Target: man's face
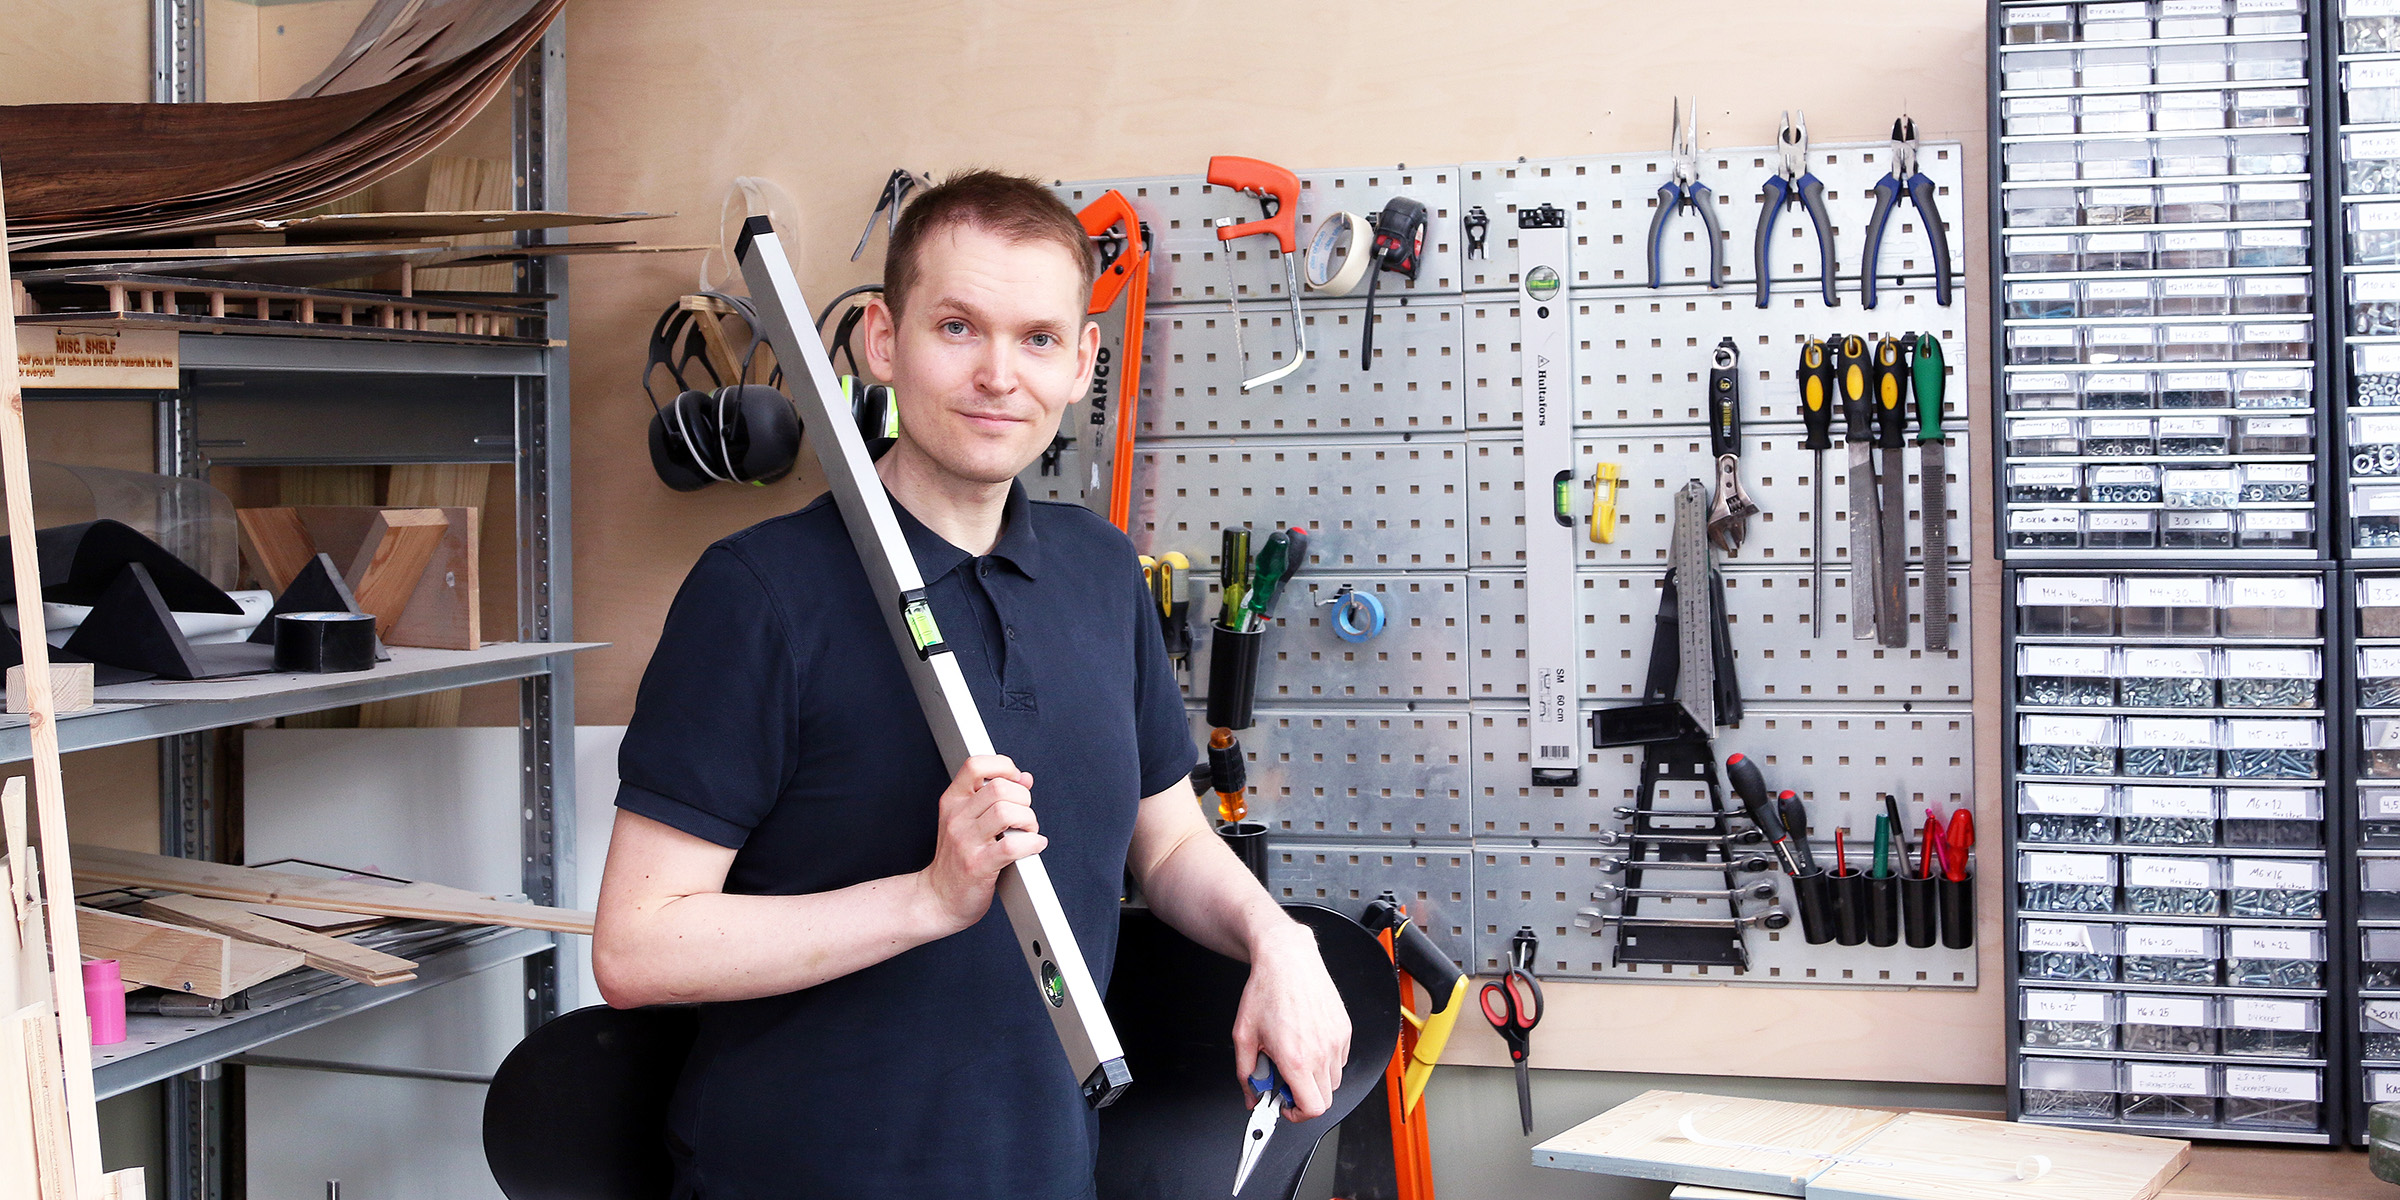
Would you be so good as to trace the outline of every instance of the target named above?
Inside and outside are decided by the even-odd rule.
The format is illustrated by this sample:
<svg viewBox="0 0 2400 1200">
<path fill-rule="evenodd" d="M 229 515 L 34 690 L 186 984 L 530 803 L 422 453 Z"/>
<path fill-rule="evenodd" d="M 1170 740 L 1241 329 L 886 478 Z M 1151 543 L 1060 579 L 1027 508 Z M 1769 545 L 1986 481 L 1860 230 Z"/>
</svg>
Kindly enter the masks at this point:
<svg viewBox="0 0 2400 1200">
<path fill-rule="evenodd" d="M 918 275 L 902 313 L 895 316 L 878 302 L 870 311 L 867 347 L 870 368 L 892 384 L 900 410 L 903 443 L 955 478 L 983 484 L 1005 483 L 1034 462 L 1055 437 L 1065 409 L 1088 389 L 1099 340 L 1098 328 L 1084 319 L 1089 294 L 1077 266 L 1061 248 L 1045 242 L 1013 243 L 978 228 L 955 224 L 920 243 Z"/>
</svg>

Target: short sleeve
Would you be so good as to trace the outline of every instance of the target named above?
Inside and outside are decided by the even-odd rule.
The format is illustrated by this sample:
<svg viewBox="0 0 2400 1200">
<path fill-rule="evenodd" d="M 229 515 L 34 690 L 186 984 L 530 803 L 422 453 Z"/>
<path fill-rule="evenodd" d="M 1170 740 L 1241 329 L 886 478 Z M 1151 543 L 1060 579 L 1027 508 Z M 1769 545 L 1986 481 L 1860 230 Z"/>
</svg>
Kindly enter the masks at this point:
<svg viewBox="0 0 2400 1200">
<path fill-rule="evenodd" d="M 1199 759 L 1172 662 L 1167 653 L 1157 608 L 1137 571 L 1131 577 L 1136 599 L 1136 731 L 1141 763 L 1141 797 L 1151 796 L 1188 777 Z"/>
<path fill-rule="evenodd" d="M 620 748 L 617 806 L 725 847 L 739 849 L 771 810 L 795 771 L 799 672 L 784 619 L 755 570 L 736 549 L 720 543 L 704 553 L 685 580 L 671 607 L 637 694 L 635 710 Z"/>
</svg>

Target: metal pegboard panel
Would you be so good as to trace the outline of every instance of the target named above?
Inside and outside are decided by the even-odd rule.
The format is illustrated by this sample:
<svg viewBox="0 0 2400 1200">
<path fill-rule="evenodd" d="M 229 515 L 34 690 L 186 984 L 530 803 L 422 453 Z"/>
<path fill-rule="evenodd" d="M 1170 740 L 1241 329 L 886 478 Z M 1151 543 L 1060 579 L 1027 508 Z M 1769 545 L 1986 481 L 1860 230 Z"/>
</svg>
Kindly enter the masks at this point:
<svg viewBox="0 0 2400 1200">
<path fill-rule="evenodd" d="M 1473 847 L 1464 844 L 1384 845 L 1349 845 L 1315 842 L 1281 842 L 1271 838 L 1267 882 L 1272 895 L 1285 902 L 1315 902 L 1358 919 L 1366 905 L 1388 890 L 1405 904 L 1414 922 L 1455 962 L 1471 962 L 1473 921 Z"/>
<path fill-rule="evenodd" d="M 1213 573 L 1224 526 L 1246 524 L 1260 534 L 1295 523 L 1311 533 L 1309 573 L 1406 569 L 1457 570 L 1465 566 L 1465 445 L 1459 441 L 1422 438 L 1409 441 L 1252 440 L 1239 443 L 1174 442 L 1138 447 L 1133 468 L 1132 537 L 1140 554 L 1180 551 Z"/>
<path fill-rule="evenodd" d="M 1827 569 L 1826 636 L 1811 637 L 1809 575 L 1805 570 L 1725 570 L 1727 621 L 1743 698 L 1756 701 L 1963 702 L 1972 699 L 1966 565 L 1957 563 L 1950 572 L 1951 649 L 1928 653 L 1917 632 L 1906 650 L 1850 638 L 1847 570 Z M 1639 699 L 1647 669 L 1663 572 L 1645 571 L 1580 572 L 1578 594 L 1581 695 L 1592 702 L 1617 703 Z M 1476 571 L 1467 579 L 1470 694 L 1476 700 L 1523 699 L 1526 683 L 1522 573 Z M 1912 615 L 1922 618 L 1922 571 L 1909 572 Z"/>
<path fill-rule="evenodd" d="M 1224 305 L 1230 290 L 1244 303 L 1269 301 L 1284 309 L 1285 271 L 1273 239 L 1254 235 L 1223 244 L 1216 236 L 1217 221 L 1251 222 L 1263 215 L 1257 200 L 1211 184 L 1200 174 L 1060 183 L 1052 189 L 1071 207 L 1081 209 L 1112 187 L 1125 195 L 1152 233 L 1151 305 L 1162 308 L 1190 304 Z M 1386 274 L 1378 295 L 1418 296 L 1460 291 L 1458 167 L 1438 166 L 1298 171 L 1301 186 L 1297 218 L 1297 248 L 1303 255 L 1321 214 L 1333 211 L 1353 211 L 1370 220 L 1392 196 L 1405 195 L 1427 204 L 1428 222 L 1424 263 L 1416 281 Z"/>
<path fill-rule="evenodd" d="M 1467 699 L 1466 644 L 1465 640 L 1467 579 L 1462 575 L 1366 576 L 1312 565 L 1277 605 L 1277 618 L 1266 625 L 1254 695 L 1262 710 L 1281 704 L 1309 705 L 1331 701 L 1380 703 L 1457 702 Z M 1199 554 L 1187 553 L 1207 593 L 1194 599 L 1190 617 L 1195 638 L 1191 661 L 1199 666 L 1187 674 L 1186 694 L 1194 700 L 1205 699 L 1214 620 L 1222 604 L 1214 553 L 1204 565 Z M 1386 612 L 1385 632 L 1361 644 L 1339 638 L 1320 599 L 1330 600 L 1342 583 L 1376 596 Z"/>
<path fill-rule="evenodd" d="M 1463 310 L 1456 302 L 1436 303 L 1377 303 L 1374 367 L 1358 368 L 1363 302 L 1311 307 L 1304 314 L 1309 340 L 1308 362 L 1290 376 L 1245 395 L 1239 388 L 1246 372 L 1235 349 L 1231 317 L 1221 311 L 1180 309 L 1152 313 L 1146 323 L 1137 436 L 1143 439 L 1291 433 L 1454 433 L 1463 428 L 1462 373 Z M 1245 312 L 1247 346 L 1256 365 L 1263 348 L 1272 354 L 1285 348 L 1283 329 L 1262 329 L 1269 314 Z"/>
<path fill-rule="evenodd" d="M 1842 828 L 1870 843 L 1880 794 L 1898 794 L 1911 814 L 1930 801 L 1946 811 L 1967 804 L 1973 793 L 1973 732 L 1971 712 L 1963 707 L 1859 709 L 1760 706 L 1747 709 L 1739 726 L 1719 729 L 1714 741 L 1718 758 L 1741 752 L 1759 761 L 1771 789 L 1792 788 L 1810 805 L 1814 841 L 1824 842 L 1829 855 L 1833 830 Z M 1531 786 L 1525 711 L 1519 707 L 1476 704 L 1467 721 L 1472 772 L 1470 831 L 1473 837 L 1586 844 L 1626 825 L 1613 809 L 1638 801 L 1640 748 L 1585 749 L 1582 778 L 1574 789 Z M 1585 721 L 1596 706 L 1585 705 Z"/>
<path fill-rule="evenodd" d="M 1361 841 L 1468 838 L 1469 714 L 1460 708 L 1405 710 L 1315 709 L 1261 709 L 1253 726 L 1238 735 L 1250 788 L 1247 819 L 1268 825 L 1270 839 Z M 1203 712 L 1191 713 L 1195 739 L 1205 744 L 1209 729 Z"/>
<path fill-rule="evenodd" d="M 1769 309 L 1754 308 L 1748 292 L 1586 290 L 1572 294 L 1578 426 L 1707 425 L 1706 380 L 1717 339 L 1733 335 L 1742 354 L 1744 426 L 1801 426 L 1797 365 L 1804 342 L 1813 335 L 1934 332 L 1943 345 L 1949 385 L 1945 394 L 1945 425 L 1965 425 L 1975 407 L 1962 304 L 1938 307 L 1931 286 L 1922 281 L 1884 290 L 1874 311 L 1848 304 L 1830 310 L 1814 288 L 1778 286 Z M 1462 375 L 1469 429 L 1522 426 L 1518 301 L 1511 296 L 1470 295 L 1463 307 Z"/>
<path fill-rule="evenodd" d="M 1659 187 L 1674 165 L 1662 142 L 1660 152 L 1505 163 L 1467 163 L 1461 169 L 1460 204 L 1483 207 L 1492 224 L 1486 259 L 1468 260 L 1464 285 L 1470 291 L 1510 290 L 1518 286 L 1515 211 L 1548 202 L 1568 211 L 1575 240 L 1571 286 L 1647 287 L 1646 241 Z M 1838 290 L 1855 300 L 1865 232 L 1874 204 L 1873 186 L 1890 168 L 1889 142 L 1811 145 L 1808 168 L 1824 183 L 1827 211 L 1834 230 Z M 1777 152 L 1771 145 L 1713 148 L 1703 128 L 1699 178 L 1714 191 L 1723 245 L 1724 288 L 1754 283 L 1753 249 L 1763 185 L 1776 170 Z M 1963 210 L 1963 147 L 1957 142 L 1920 142 L 1917 169 L 1934 181 L 1954 267 L 1966 261 L 1960 227 Z M 1932 263 L 1922 222 L 1913 206 L 1901 204 L 1892 217 L 1881 262 L 1884 283 L 1910 275 L 1919 283 L 1930 277 Z M 1805 212 L 1793 207 L 1777 219 L 1772 280 L 1816 280 L 1819 267 L 1818 249 Z M 1664 263 L 1668 285 L 1704 288 L 1707 257 L 1697 216 L 1682 214 L 1670 219 Z M 1774 121 L 1760 121 L 1761 132 L 1774 133 Z"/>
<path fill-rule="evenodd" d="M 1698 478 L 1713 487 L 1714 460 L 1706 430 L 1690 428 L 1578 431 L 1576 472 L 1579 563 L 1587 568 L 1667 565 L 1671 541 L 1673 493 L 1686 480 Z M 1806 565 L 1812 556 L 1814 453 L 1804 448 L 1799 429 L 1759 432 L 1745 428 L 1742 473 L 1746 489 L 1763 511 L 1750 519 L 1742 546 L 1721 560 L 1728 566 Z M 1513 437 L 1477 436 L 1466 443 L 1469 566 L 1479 568 L 1521 566 L 1525 547 L 1521 444 Z M 1968 436 L 1962 429 L 1944 439 L 1949 563 L 1962 571 L 1971 558 L 1974 528 L 1968 505 L 1976 461 Z M 1840 444 L 1825 452 L 1827 521 L 1825 536 L 1828 567 L 1848 562 L 1847 457 Z M 1616 463 L 1623 476 L 1613 542 L 1592 543 L 1585 518 L 1594 501 L 1588 485 L 1597 464 Z M 1921 565 L 1922 448 L 1912 441 L 1904 450 L 1910 506 L 1907 527 L 1909 561 Z"/>
<path fill-rule="evenodd" d="M 1596 886 L 1617 879 L 1605 873 L 1605 863 L 1617 855 L 1590 849 L 1478 842 L 1474 849 L 1473 946 L 1476 973 L 1496 972 L 1519 925 L 1531 925 L 1540 940 L 1538 973 L 1546 978 L 1709 983 L 1754 982 L 1906 987 L 1973 988 L 1976 982 L 1975 949 L 1807 945 L 1796 919 L 1783 930 L 1749 929 L 1743 936 L 1750 960 L 1748 968 L 1608 965 L 1617 933 L 1575 928 L 1574 910 L 1596 904 L 1589 896 Z M 1658 915 L 1694 916 L 1723 915 L 1723 901 L 1644 900 L 1642 910 Z M 1739 878 L 1775 882 L 1779 907 L 1796 913 L 1787 878 L 1769 871 Z M 1756 900 L 1745 903 L 1744 912 L 1765 907 Z M 1615 901 L 1599 905 L 1614 912 Z"/>
</svg>

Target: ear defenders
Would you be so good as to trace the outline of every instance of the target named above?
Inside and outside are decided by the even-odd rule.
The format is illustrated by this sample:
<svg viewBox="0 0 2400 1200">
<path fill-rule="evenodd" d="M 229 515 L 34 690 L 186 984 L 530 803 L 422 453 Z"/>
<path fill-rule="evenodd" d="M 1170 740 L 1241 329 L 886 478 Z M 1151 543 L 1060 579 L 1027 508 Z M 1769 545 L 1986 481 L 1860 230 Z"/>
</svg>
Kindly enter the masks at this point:
<svg viewBox="0 0 2400 1200">
<path fill-rule="evenodd" d="M 717 314 L 696 312 L 679 304 L 668 307 L 654 326 L 642 385 L 655 410 L 647 435 L 651 463 L 662 481 L 676 491 L 696 491 L 715 481 L 762 486 L 786 476 L 797 462 L 802 427 L 792 403 L 775 386 L 782 374 L 779 366 L 764 385 L 746 382 L 762 340 L 752 307 L 742 298 L 713 293 L 703 293 L 732 307 L 749 325 L 752 335 L 735 380 L 724 380 L 708 356 L 708 345 L 698 318 L 714 320 Z M 661 407 L 651 389 L 651 375 L 662 365 L 679 390 L 671 402 Z M 706 392 L 693 388 L 685 372 L 696 366 L 714 386 Z"/>
</svg>

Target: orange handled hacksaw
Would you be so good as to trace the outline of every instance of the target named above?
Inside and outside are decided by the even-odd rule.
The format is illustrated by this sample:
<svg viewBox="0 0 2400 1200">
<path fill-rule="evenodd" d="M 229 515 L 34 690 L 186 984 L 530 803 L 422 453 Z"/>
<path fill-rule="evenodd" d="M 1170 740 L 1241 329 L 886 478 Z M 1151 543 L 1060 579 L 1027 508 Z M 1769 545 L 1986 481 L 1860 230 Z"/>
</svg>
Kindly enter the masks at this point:
<svg viewBox="0 0 2400 1200">
<path fill-rule="evenodd" d="M 1243 380 L 1240 387 L 1244 394 L 1289 375 L 1303 365 L 1307 357 L 1305 326 L 1300 306 L 1296 227 L 1300 186 L 1295 173 L 1274 164 L 1239 156 L 1213 156 L 1209 161 L 1206 179 L 1211 185 L 1230 188 L 1257 200 L 1265 216 L 1258 220 L 1243 222 L 1221 219 L 1215 233 L 1221 244 L 1249 236 L 1272 236 L 1281 252 L 1295 344 L 1291 357 L 1278 368 Z M 1233 274 L 1230 254 L 1224 257 L 1229 279 L 1228 303 L 1233 312 L 1237 353 L 1244 370 L 1248 369 L 1238 299 L 1239 283 Z"/>
<path fill-rule="evenodd" d="M 1150 260 L 1147 232 L 1127 197 L 1111 188 L 1082 210 L 1079 217 L 1087 236 L 1102 241 L 1105 263 L 1095 281 L 1086 313 L 1101 327 L 1101 341 L 1084 407 L 1084 425 L 1076 440 L 1088 448 L 1090 465 L 1085 494 L 1085 506 L 1105 516 L 1118 529 L 1129 532 L 1129 499 Z"/>
</svg>

